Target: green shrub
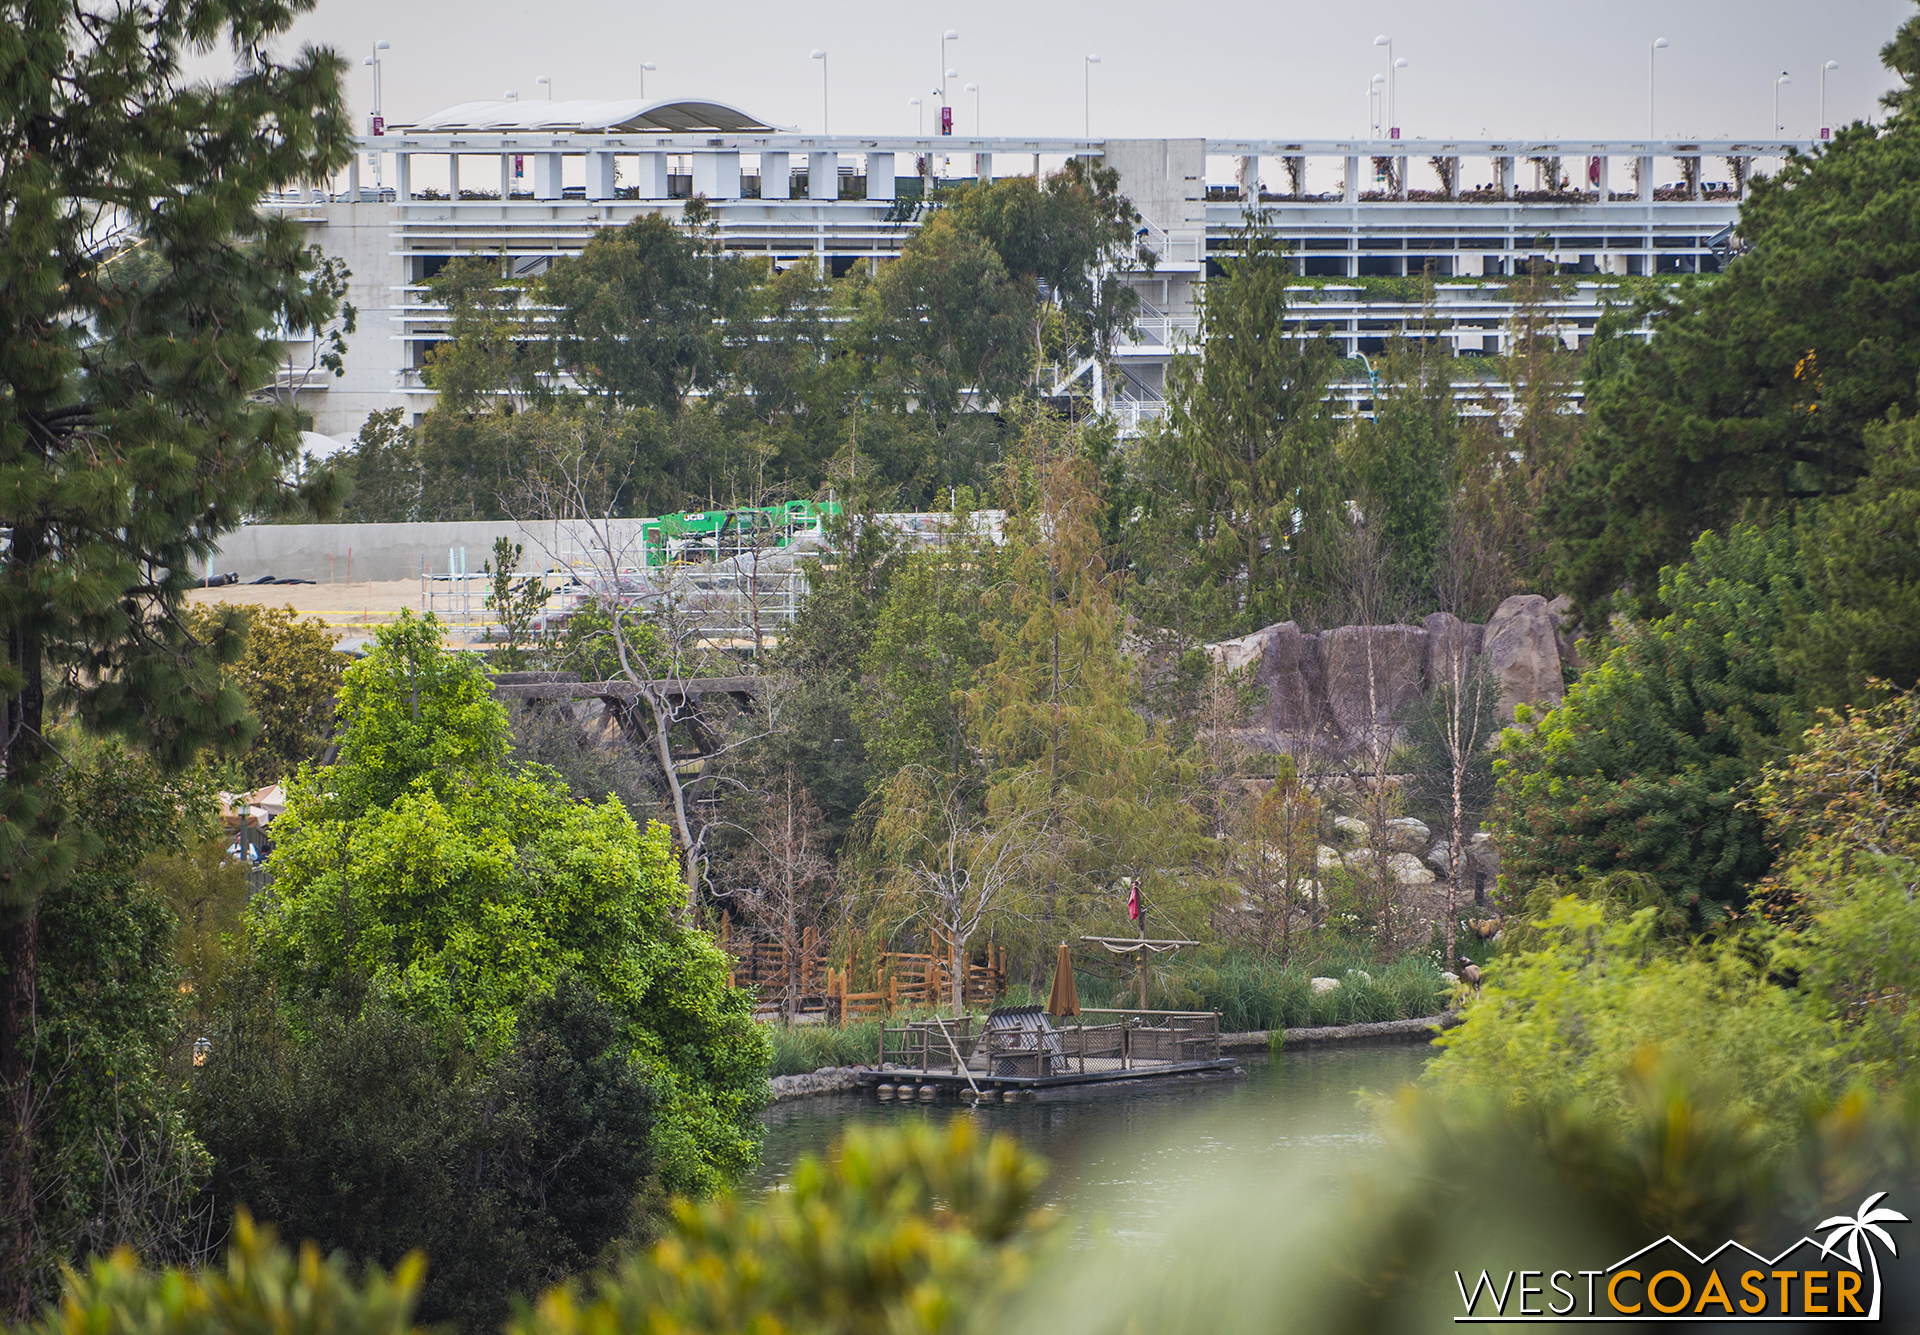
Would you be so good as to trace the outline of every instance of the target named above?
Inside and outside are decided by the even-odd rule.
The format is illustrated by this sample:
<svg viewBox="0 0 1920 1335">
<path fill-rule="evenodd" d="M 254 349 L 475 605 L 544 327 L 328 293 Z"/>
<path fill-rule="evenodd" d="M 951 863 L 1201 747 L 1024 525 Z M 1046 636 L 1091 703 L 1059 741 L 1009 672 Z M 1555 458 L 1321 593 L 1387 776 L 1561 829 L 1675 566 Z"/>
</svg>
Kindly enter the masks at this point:
<svg viewBox="0 0 1920 1335">
<path fill-rule="evenodd" d="M 239 1335 L 244 1332 L 280 1335 L 420 1335 L 411 1317 L 427 1261 L 419 1252 L 406 1256 L 390 1275 L 370 1266 L 359 1281 L 350 1276 L 348 1261 L 339 1255 L 324 1259 L 317 1245 L 304 1243 L 296 1257 L 275 1242 L 272 1228 L 256 1227 L 244 1210 L 238 1214 L 225 1268 L 144 1270 L 130 1251 L 121 1250 L 68 1277 L 61 1303 L 28 1329 L 38 1335 Z"/>
<path fill-rule="evenodd" d="M 1046 1235 L 1034 1202 L 1045 1168 L 1007 1135 L 984 1136 L 972 1119 L 955 1118 L 939 1131 L 923 1124 L 897 1129 L 851 1131 L 825 1159 L 802 1158 L 781 1190 L 756 1199 L 731 1195 L 678 1207 L 675 1232 L 582 1295 L 569 1287 L 554 1290 L 509 1326 L 509 1335 L 618 1335 L 625 1332 L 818 1332 L 822 1335 L 896 1335 L 957 1330 L 981 1307 L 1027 1278 L 1035 1244 Z"/>
</svg>

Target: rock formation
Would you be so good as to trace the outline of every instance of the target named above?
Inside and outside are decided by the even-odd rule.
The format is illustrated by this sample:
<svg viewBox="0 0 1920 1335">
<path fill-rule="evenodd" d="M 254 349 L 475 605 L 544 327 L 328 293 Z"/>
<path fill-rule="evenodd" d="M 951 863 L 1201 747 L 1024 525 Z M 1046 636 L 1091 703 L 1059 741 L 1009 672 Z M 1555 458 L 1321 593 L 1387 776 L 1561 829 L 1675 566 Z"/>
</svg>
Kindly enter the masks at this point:
<svg viewBox="0 0 1920 1335">
<path fill-rule="evenodd" d="M 1562 698 L 1566 671 L 1578 669 L 1564 598 L 1549 601 L 1539 595 L 1517 595 L 1503 602 L 1484 626 L 1467 623 L 1448 613 L 1430 614 L 1419 626 L 1403 625 L 1338 627 L 1315 635 L 1288 621 L 1210 647 L 1217 661 L 1231 671 L 1246 670 L 1255 684 L 1264 689 L 1265 703 L 1248 727 L 1249 740 L 1275 750 L 1293 751 L 1312 746 L 1343 753 L 1391 732 L 1402 709 L 1446 679 L 1454 662 L 1482 655 L 1499 691 L 1499 722 L 1510 723 L 1519 704 L 1552 706 Z"/>
</svg>

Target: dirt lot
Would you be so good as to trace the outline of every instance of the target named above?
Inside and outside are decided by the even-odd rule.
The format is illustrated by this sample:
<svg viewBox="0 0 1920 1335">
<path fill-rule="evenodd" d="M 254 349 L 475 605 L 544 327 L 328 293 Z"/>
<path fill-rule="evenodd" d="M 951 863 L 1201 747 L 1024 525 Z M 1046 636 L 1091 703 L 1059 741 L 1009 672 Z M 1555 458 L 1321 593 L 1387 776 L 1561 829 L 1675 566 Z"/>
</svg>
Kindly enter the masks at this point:
<svg viewBox="0 0 1920 1335">
<path fill-rule="evenodd" d="M 315 617 L 338 629 L 344 639 L 366 635 L 369 627 L 394 620 L 403 608 L 419 613 L 426 610 L 420 580 L 297 585 L 234 585 L 190 591 L 188 598 L 193 605 L 251 605 L 292 608 L 303 617 Z M 475 581 L 471 594 L 471 613 L 457 612 L 449 618 L 449 593 L 444 583 L 433 591 L 434 610 L 445 620 L 451 619 L 457 632 L 448 638 L 461 642 L 470 637 L 461 625 L 470 624 L 476 634 L 487 619 L 479 584 Z"/>
</svg>

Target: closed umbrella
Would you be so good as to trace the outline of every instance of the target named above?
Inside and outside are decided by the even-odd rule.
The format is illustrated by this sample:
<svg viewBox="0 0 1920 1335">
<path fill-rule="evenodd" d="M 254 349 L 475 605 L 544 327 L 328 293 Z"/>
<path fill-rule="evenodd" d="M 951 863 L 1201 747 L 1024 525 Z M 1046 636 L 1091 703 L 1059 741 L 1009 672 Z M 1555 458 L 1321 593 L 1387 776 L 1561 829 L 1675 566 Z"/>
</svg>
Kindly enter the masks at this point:
<svg viewBox="0 0 1920 1335">
<path fill-rule="evenodd" d="M 1058 1017 L 1077 1016 L 1081 1010 L 1077 994 L 1069 946 L 1063 941 L 1059 948 L 1056 972 L 1050 997 L 1046 1010 L 1048 1014 Z"/>
</svg>

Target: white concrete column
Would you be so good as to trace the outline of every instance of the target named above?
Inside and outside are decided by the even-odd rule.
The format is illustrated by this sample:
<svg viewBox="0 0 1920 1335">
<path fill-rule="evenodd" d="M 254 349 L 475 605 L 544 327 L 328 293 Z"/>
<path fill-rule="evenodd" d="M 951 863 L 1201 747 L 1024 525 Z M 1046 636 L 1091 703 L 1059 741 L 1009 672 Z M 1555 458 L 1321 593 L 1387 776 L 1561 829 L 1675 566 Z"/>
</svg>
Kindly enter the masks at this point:
<svg viewBox="0 0 1920 1335">
<path fill-rule="evenodd" d="M 1350 203 L 1357 202 L 1361 192 L 1360 174 L 1362 158 L 1356 155 L 1348 155 L 1345 160 L 1345 173 L 1342 196 L 1343 201 Z"/>
<path fill-rule="evenodd" d="M 1450 177 L 1447 188 L 1447 198 L 1456 199 L 1460 198 L 1461 168 L 1461 159 L 1456 155 L 1445 160 L 1450 164 Z"/>
<path fill-rule="evenodd" d="M 1609 202 L 1610 192 L 1610 156 L 1600 155 L 1596 157 L 1598 181 L 1592 183 L 1594 189 L 1598 192 L 1599 202 L 1604 203 Z"/>
<path fill-rule="evenodd" d="M 1653 197 L 1653 156 L 1644 154 L 1638 159 L 1639 167 L 1639 180 L 1637 196 L 1640 201 L 1650 201 Z"/>
<path fill-rule="evenodd" d="M 360 167 L 361 155 L 356 152 L 351 156 L 348 168 L 347 196 L 350 203 L 358 203 L 360 188 Z"/>
<path fill-rule="evenodd" d="M 975 153 L 974 158 L 974 176 L 981 184 L 989 184 L 993 179 L 993 153 Z"/>
<path fill-rule="evenodd" d="M 410 165 L 411 155 L 405 152 L 397 152 L 395 156 L 396 178 L 396 194 L 398 202 L 404 204 L 410 199 Z"/>
<path fill-rule="evenodd" d="M 636 175 L 637 197 L 643 200 L 660 200 L 668 197 L 668 166 L 666 153 L 638 153 L 636 163 Z"/>
<path fill-rule="evenodd" d="M 617 193 L 615 155 L 610 152 L 594 152 L 586 156 L 586 197 L 590 200 L 601 201 L 614 199 Z"/>
<path fill-rule="evenodd" d="M 1236 173 L 1236 182 L 1241 192 L 1242 203 L 1258 204 L 1259 184 L 1259 157 L 1250 155 L 1243 155 L 1237 158 Z"/>
<path fill-rule="evenodd" d="M 1408 195 L 1408 158 L 1403 154 L 1396 157 L 1394 175 L 1394 199 L 1405 200 Z"/>
<path fill-rule="evenodd" d="M 540 200 L 559 200 L 562 195 L 562 170 L 563 156 L 558 153 L 544 152 L 533 155 L 534 181 L 534 197 Z"/>
<path fill-rule="evenodd" d="M 1508 199 L 1512 198 L 1515 157 L 1510 156 L 1497 156 L 1493 159 L 1494 173 L 1494 191 L 1497 198 Z"/>
<path fill-rule="evenodd" d="M 759 155 L 760 169 L 760 197 L 764 200 L 785 200 L 791 197 L 790 155 L 783 152 L 764 152 Z"/>
<path fill-rule="evenodd" d="M 1033 176 L 1037 182 L 1041 177 L 1041 155 L 1037 152 L 1033 154 Z"/>
<path fill-rule="evenodd" d="M 500 199 L 504 202 L 510 198 L 513 181 L 512 169 L 513 154 L 503 153 L 500 157 Z"/>
<path fill-rule="evenodd" d="M 809 176 L 808 197 L 813 201 L 838 199 L 838 154 L 834 152 L 812 152 L 807 155 Z"/>
<path fill-rule="evenodd" d="M 891 152 L 869 152 L 866 156 L 866 196 L 869 201 L 893 201 L 897 198 L 895 160 L 895 154 Z"/>
<path fill-rule="evenodd" d="M 706 151 L 692 154 L 692 188 L 695 194 L 703 195 L 710 200 L 737 200 L 741 193 L 739 152 L 731 150 Z"/>
<path fill-rule="evenodd" d="M 458 202 L 460 198 L 461 187 L 460 178 L 460 154 L 448 154 L 448 197 L 451 202 Z"/>
</svg>

